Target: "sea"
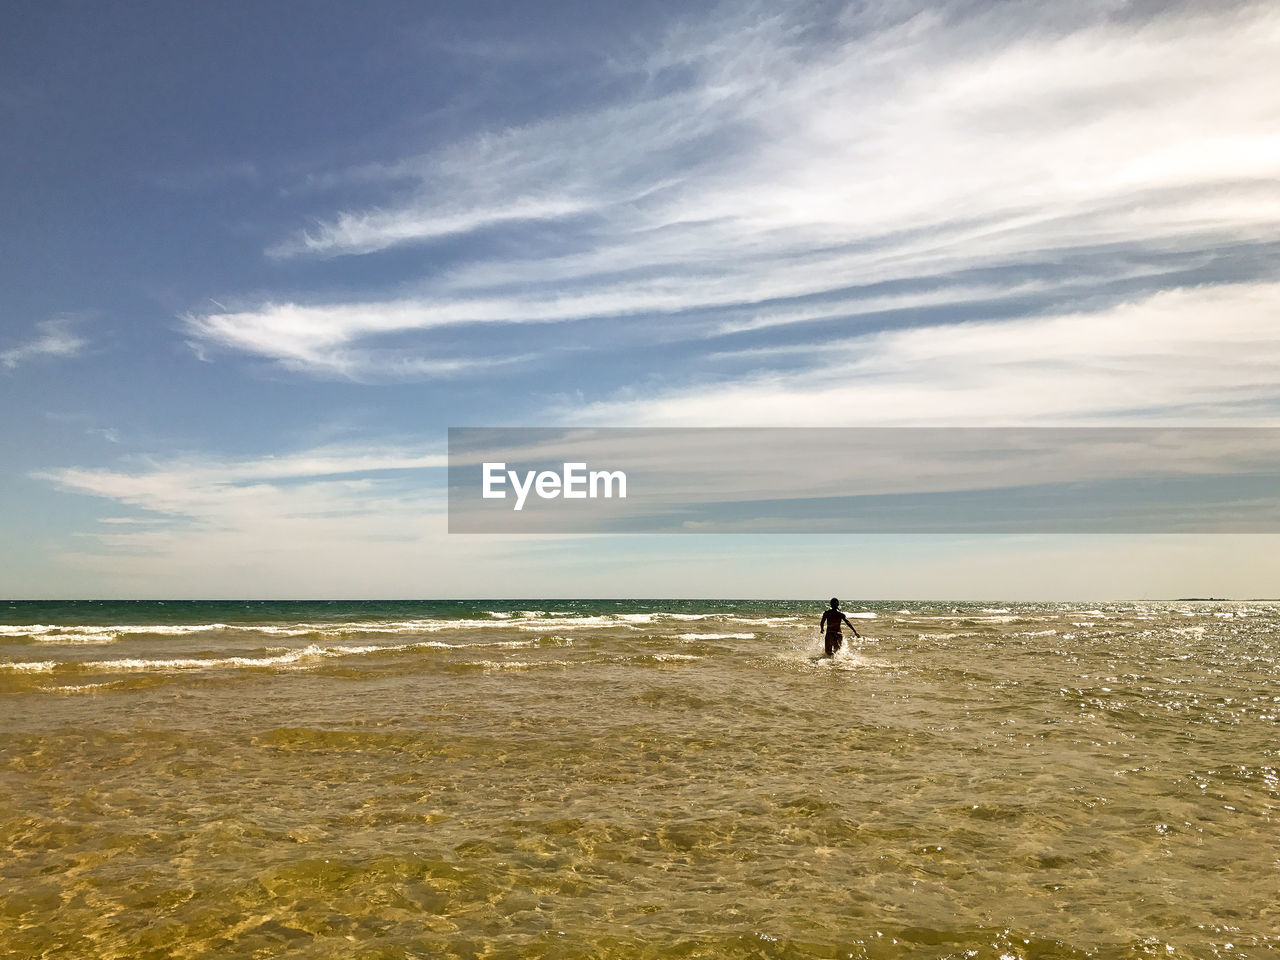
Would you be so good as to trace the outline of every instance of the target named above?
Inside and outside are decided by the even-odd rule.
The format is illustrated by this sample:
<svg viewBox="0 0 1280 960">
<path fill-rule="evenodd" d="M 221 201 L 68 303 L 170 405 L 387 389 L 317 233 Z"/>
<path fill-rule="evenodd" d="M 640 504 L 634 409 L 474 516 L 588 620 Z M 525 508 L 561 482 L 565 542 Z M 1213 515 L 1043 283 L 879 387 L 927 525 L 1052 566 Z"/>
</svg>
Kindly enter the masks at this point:
<svg viewBox="0 0 1280 960">
<path fill-rule="evenodd" d="M 653 958 L 1258 958 L 1280 944 L 1280 604 L 1267 602 L 971 603 L 906 601 L 845 603 L 859 634 L 828 660 L 817 629 L 824 601 L 618 600 L 420 602 L 0 602 L 0 956 L 16 958 Z"/>
</svg>

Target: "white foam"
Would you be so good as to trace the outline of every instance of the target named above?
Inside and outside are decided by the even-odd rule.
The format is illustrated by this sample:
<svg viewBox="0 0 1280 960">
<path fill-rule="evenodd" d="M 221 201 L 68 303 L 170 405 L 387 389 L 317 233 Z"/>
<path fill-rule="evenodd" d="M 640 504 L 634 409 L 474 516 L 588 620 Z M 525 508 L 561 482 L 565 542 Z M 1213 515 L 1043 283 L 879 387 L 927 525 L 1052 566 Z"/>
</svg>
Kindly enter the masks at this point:
<svg viewBox="0 0 1280 960">
<path fill-rule="evenodd" d="M 63 686 L 53 688 L 54 692 L 61 693 L 80 693 L 113 686 L 113 681 Z"/>
<path fill-rule="evenodd" d="M 0 664 L 0 669 L 5 669 L 17 672 L 26 672 L 30 673 L 43 672 L 49 672 L 59 665 L 59 661 L 41 661 L 39 662 L 28 662 L 8 663 Z"/>
<path fill-rule="evenodd" d="M 718 613 L 682 613 L 662 611 L 597 615 L 583 615 L 568 611 L 525 610 L 519 612 L 485 611 L 483 617 L 454 619 L 426 618 L 390 621 L 364 620 L 317 622 L 305 621 L 285 624 L 237 623 L 72 625 L 46 624 L 16 625 L 0 624 L 0 637 L 29 638 L 43 644 L 107 644 L 128 637 L 177 637 L 212 632 L 281 637 L 317 636 L 331 637 L 349 634 L 396 635 L 491 629 L 545 630 L 549 627 L 588 629 L 629 628 L 635 630 L 654 623 L 710 620 L 760 626 L 793 623 L 801 619 L 797 616 L 757 617 Z M 850 618 L 875 619 L 875 613 L 851 613 Z"/>
<path fill-rule="evenodd" d="M 528 631 L 544 631 L 551 627 L 568 627 L 580 629 L 588 629 L 629 626 L 603 617 L 572 617 L 553 619 L 549 618 L 534 622 L 506 621 L 501 626 Z"/>
<path fill-rule="evenodd" d="M 130 634 L 166 636 L 178 636 L 201 632 L 229 629 L 228 625 L 220 623 L 205 624 L 167 625 L 111 625 L 107 626 L 38 624 L 28 625 L 0 625 L 0 637 L 30 637 L 42 643 L 112 643 L 121 636 Z"/>
<path fill-rule="evenodd" d="M 568 667 L 576 665 L 574 661 L 558 660 L 527 661 L 511 660 L 505 661 L 489 660 L 481 660 L 477 661 L 467 661 L 466 666 L 480 667 L 486 670 L 511 671 L 521 671 L 544 667 Z"/>
<path fill-rule="evenodd" d="M 696 633 L 679 634 L 679 639 L 688 641 L 707 640 L 726 640 L 730 639 L 745 640 L 753 639 L 756 635 L 753 633 L 740 633 L 726 634 L 708 633 L 704 634 Z"/>
<path fill-rule="evenodd" d="M 0 637 L 30 637 L 42 643 L 109 643 L 129 635 L 152 636 L 184 636 L 212 631 L 287 637 L 310 635 L 331 636 L 350 634 L 396 635 L 439 632 L 444 630 L 497 629 L 516 627 L 527 629 L 544 629 L 551 625 L 595 626 L 608 625 L 611 621 L 604 617 L 556 619 L 545 617 L 515 619 L 511 614 L 491 612 L 488 619 L 420 619 L 396 621 L 301 622 L 290 624 L 231 624 L 221 623 L 158 625 L 127 624 L 103 626 L 37 624 L 29 625 L 0 625 Z"/>
<path fill-rule="evenodd" d="M 149 658 L 126 658 L 80 661 L 51 661 L 0 663 L 0 669 L 16 672 L 49 672 L 59 667 L 75 667 L 88 671 L 141 671 L 192 670 L 219 668 L 254 668 L 283 666 L 303 661 L 363 655 L 396 653 L 418 649 L 461 650 L 480 648 L 531 648 L 545 646 L 572 646 L 572 638 L 555 636 L 535 639 L 452 644 L 439 641 L 421 641 L 404 644 L 378 645 L 347 645 L 323 646 L 311 644 L 303 648 L 273 648 L 264 656 Z"/>
<path fill-rule="evenodd" d="M 337 657 L 359 652 L 358 648 L 324 648 L 309 644 L 308 647 L 275 656 L 262 657 L 176 658 L 152 660 L 141 658 L 130 658 L 83 662 L 83 666 L 94 670 L 109 671 L 185 670 L 221 667 L 259 668 L 293 663 L 306 658 Z"/>
</svg>

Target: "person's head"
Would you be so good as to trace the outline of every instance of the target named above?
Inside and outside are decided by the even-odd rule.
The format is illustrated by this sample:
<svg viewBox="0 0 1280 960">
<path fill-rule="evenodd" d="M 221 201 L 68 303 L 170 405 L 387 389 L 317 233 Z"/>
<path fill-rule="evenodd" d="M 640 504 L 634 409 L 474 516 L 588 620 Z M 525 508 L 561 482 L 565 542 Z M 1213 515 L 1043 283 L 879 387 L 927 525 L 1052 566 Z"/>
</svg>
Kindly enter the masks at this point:
<svg viewBox="0 0 1280 960">
<path fill-rule="evenodd" d="M 840 602 L 838 598 L 833 597 L 830 602 L 831 609 L 838 609 Z"/>
</svg>

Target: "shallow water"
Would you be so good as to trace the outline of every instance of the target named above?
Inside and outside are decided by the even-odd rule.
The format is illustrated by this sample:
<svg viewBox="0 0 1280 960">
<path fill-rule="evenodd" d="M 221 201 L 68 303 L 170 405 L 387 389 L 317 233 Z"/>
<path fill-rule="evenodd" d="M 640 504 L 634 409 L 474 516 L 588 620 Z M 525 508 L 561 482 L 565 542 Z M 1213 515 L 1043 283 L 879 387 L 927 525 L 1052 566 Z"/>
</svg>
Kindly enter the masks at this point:
<svg viewBox="0 0 1280 960">
<path fill-rule="evenodd" d="M 795 602 L 527 601 L 447 604 L 0 604 L 0 744 L 0 953 L 15 957 L 1008 957 L 1257 956 L 1280 943 L 1280 874 L 1276 843 L 1279 604 L 875 604 L 851 607 L 864 638 L 824 661 L 815 625 L 822 605 Z"/>
</svg>

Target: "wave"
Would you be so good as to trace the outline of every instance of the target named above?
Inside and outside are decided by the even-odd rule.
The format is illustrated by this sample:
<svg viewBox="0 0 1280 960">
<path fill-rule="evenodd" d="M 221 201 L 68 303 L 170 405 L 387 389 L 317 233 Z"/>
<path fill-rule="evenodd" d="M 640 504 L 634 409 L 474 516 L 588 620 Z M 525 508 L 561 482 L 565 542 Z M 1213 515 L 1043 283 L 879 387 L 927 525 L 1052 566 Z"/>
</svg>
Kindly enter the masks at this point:
<svg viewBox="0 0 1280 960">
<path fill-rule="evenodd" d="M 68 685 L 52 688 L 53 692 L 60 693 L 84 693 L 111 687 L 113 683 L 109 681 L 101 682 Z"/>
<path fill-rule="evenodd" d="M 240 629 L 223 623 L 168 625 L 60 625 L 50 624 L 8 625 L 0 624 L 0 638 L 23 638 L 43 643 L 103 643 L 112 642 L 125 635 L 181 636 L 196 633 Z M 263 632 L 279 632 L 278 628 L 262 627 Z"/>
<path fill-rule="evenodd" d="M 178 671 L 223 668 L 265 668 L 285 666 L 303 662 L 345 657 L 396 653 L 420 650 L 467 650 L 481 648 L 534 648 L 548 646 L 571 646 L 574 639 L 566 637 L 547 637 L 536 639 L 457 644 L 434 641 L 423 641 L 405 644 L 352 646 L 348 645 L 324 646 L 313 644 L 297 649 L 279 648 L 263 651 L 263 656 L 144 658 L 123 658 L 96 660 L 62 661 L 50 660 L 0 663 L 0 671 L 16 673 L 89 673 L 123 671 Z"/>
<path fill-rule="evenodd" d="M 476 661 L 464 661 L 453 664 L 448 668 L 452 672 L 456 672 L 473 670 L 514 672 L 527 670 L 539 667 L 567 667 L 571 665 L 570 661 L 557 660 L 536 662 L 528 661 L 505 661 L 484 659 Z"/>
<path fill-rule="evenodd" d="M 52 624 L 0 625 L 0 642 L 6 640 L 47 644 L 108 644 L 130 637 L 175 637 L 206 633 L 263 635 L 281 637 L 319 636 L 332 637 L 350 634 L 387 635 L 407 635 L 455 630 L 487 630 L 508 629 L 542 631 L 549 627 L 583 629 L 627 628 L 636 630 L 655 623 L 709 620 L 761 626 L 791 623 L 801 619 L 795 616 L 751 617 L 716 613 L 694 614 L 665 612 L 582 615 L 566 611 L 529 611 L 514 613 L 487 610 L 485 618 L 429 618 L 387 621 L 373 620 L 279 623 L 114 624 L 110 625 Z M 875 613 L 855 614 L 850 617 L 875 618 Z"/>
</svg>

